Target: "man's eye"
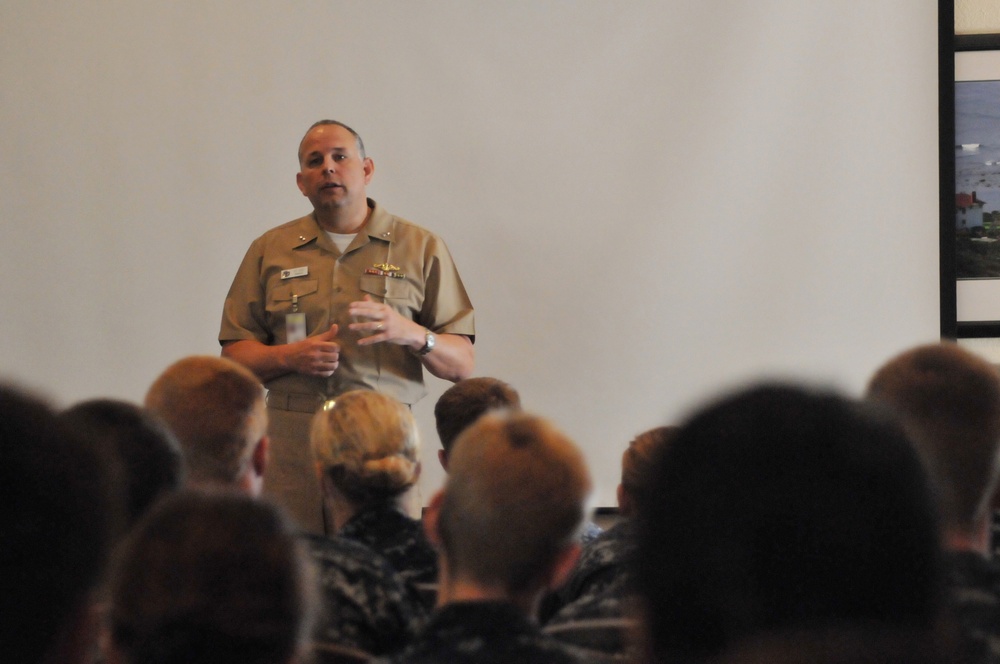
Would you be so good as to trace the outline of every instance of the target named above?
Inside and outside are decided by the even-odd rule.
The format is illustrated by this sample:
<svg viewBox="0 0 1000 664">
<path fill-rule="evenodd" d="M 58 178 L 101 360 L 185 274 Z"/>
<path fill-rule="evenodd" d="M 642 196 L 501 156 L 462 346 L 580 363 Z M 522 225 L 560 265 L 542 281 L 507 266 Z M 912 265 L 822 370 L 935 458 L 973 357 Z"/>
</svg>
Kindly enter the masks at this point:
<svg viewBox="0 0 1000 664">
<path fill-rule="evenodd" d="M 342 161 L 346 159 L 348 155 L 341 154 L 337 154 L 339 155 L 334 155 L 334 160 L 338 161 Z"/>
</svg>

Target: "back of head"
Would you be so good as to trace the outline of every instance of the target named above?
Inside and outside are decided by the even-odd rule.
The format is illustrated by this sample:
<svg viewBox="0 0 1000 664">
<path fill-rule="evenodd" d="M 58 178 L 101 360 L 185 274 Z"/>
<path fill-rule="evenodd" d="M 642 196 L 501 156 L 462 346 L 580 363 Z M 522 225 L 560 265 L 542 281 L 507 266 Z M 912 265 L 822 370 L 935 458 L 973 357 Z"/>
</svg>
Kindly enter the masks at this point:
<svg viewBox="0 0 1000 664">
<path fill-rule="evenodd" d="M 943 518 L 950 527 L 968 531 L 975 530 L 986 516 L 989 501 L 997 480 L 1000 445 L 1000 375 L 991 364 L 952 343 L 943 343 L 914 348 L 892 359 L 875 373 L 868 386 L 868 397 L 887 406 L 897 414 L 910 437 L 917 445 L 941 493 Z"/>
<path fill-rule="evenodd" d="M 445 484 L 438 522 L 438 529 L 451 576 L 516 593 L 532 590 L 560 552 L 571 546 L 583 519 L 591 482 L 583 456 L 571 440 L 545 420 L 528 414 L 507 412 L 485 415 L 459 437 L 452 451 L 449 476 Z"/>
<path fill-rule="evenodd" d="M 115 502 L 100 454 L 59 421 L 48 405 L 10 387 L 0 387 L 0 484 L 3 494 L 0 522 L 0 567 L 3 571 L 0 589 L 1 641 L 5 660 L 24 662 L 71 660 L 66 651 L 56 656 L 54 652 L 71 646 L 73 626 L 104 566 L 110 542 Z"/>
<path fill-rule="evenodd" d="M 859 404 L 835 395 L 779 385 L 761 385 L 730 395 L 694 414 L 652 466 L 651 490 L 638 511 L 637 587 L 645 603 L 652 649 L 661 660 L 702 660 L 756 636 L 780 631 L 873 624 L 902 629 L 928 629 L 937 617 L 941 599 L 940 554 L 933 504 L 925 473 L 911 444 L 898 427 Z"/>
<path fill-rule="evenodd" d="M 267 422 L 263 387 L 255 375 L 243 366 L 225 358 L 206 356 L 196 356 L 183 359 L 168 367 L 150 387 L 145 400 L 146 407 L 164 421 L 177 438 L 182 448 L 189 479 L 196 482 L 232 485 L 246 471 L 256 444 L 266 434 Z"/>
<path fill-rule="evenodd" d="M 634 438 L 624 452 L 622 456 L 622 467 L 621 480 L 622 494 L 619 499 L 626 498 L 626 503 L 629 507 L 630 514 L 633 506 L 642 501 L 648 490 L 650 469 L 653 460 L 669 443 L 677 433 L 678 427 L 674 426 L 662 426 L 645 431 Z M 625 506 L 620 505 L 625 513 Z"/>
<path fill-rule="evenodd" d="M 501 409 L 520 410 L 521 406 L 519 394 L 512 386 L 496 378 L 484 377 L 476 377 L 459 381 L 443 393 L 435 405 L 434 412 L 436 427 L 442 445 L 447 455 L 458 436 L 481 416 L 488 411 Z"/>
<path fill-rule="evenodd" d="M 78 403 L 59 415 L 67 425 L 83 435 L 111 459 L 115 460 L 125 499 L 124 526 L 128 529 L 161 496 L 180 488 L 183 481 L 183 464 L 181 451 L 175 437 L 160 421 L 138 406 L 127 402 L 109 399 L 96 399 Z"/>
<path fill-rule="evenodd" d="M 359 504 L 369 500 L 381 500 L 399 495 L 415 483 L 419 476 L 419 441 L 417 428 L 413 417 L 407 406 L 388 396 L 374 391 L 356 390 L 339 395 L 335 401 L 328 401 L 313 419 L 310 438 L 314 454 L 322 470 L 348 499 Z"/>
<path fill-rule="evenodd" d="M 128 663 L 187 664 L 192 663 L 275 664 L 289 661 L 303 646 L 315 610 L 314 585 L 308 565 L 290 523 L 272 504 L 233 493 L 184 492 L 172 495 L 156 505 L 127 538 L 112 576 L 110 618 L 113 645 Z"/>
</svg>

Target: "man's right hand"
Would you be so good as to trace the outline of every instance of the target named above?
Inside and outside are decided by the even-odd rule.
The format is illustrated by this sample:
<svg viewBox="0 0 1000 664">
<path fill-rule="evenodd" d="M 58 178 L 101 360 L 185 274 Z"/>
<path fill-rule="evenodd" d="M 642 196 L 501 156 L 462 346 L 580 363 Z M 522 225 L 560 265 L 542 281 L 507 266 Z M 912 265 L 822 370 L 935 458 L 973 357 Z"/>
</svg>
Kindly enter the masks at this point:
<svg viewBox="0 0 1000 664">
<path fill-rule="evenodd" d="M 298 373 L 315 376 L 326 377 L 332 376 L 339 365 L 340 344 L 335 341 L 338 331 L 338 324 L 333 324 L 327 331 L 321 334 L 284 346 L 285 356 L 285 363 L 290 370 Z"/>
</svg>

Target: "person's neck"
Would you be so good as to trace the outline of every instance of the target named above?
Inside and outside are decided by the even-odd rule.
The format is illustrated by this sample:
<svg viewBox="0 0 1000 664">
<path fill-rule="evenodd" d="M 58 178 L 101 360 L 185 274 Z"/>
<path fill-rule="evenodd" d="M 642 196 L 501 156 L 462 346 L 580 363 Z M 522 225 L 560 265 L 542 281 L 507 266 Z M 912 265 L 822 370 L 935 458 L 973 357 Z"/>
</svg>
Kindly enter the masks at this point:
<svg viewBox="0 0 1000 664">
<path fill-rule="evenodd" d="M 340 493 L 334 490 L 335 495 L 327 495 L 325 498 L 325 504 L 329 511 L 329 515 L 335 533 L 338 532 L 358 513 L 360 506 L 356 505 Z"/>
<path fill-rule="evenodd" d="M 455 603 L 481 601 L 493 601 L 509 603 L 517 608 L 526 616 L 534 616 L 540 593 L 534 592 L 512 593 L 500 586 L 490 586 L 462 578 L 453 578 L 446 569 L 446 564 L 443 560 L 439 574 L 439 583 L 437 604 L 438 608 Z"/>
<path fill-rule="evenodd" d="M 359 232 L 366 223 L 371 211 L 366 202 L 362 205 L 348 209 L 342 208 L 315 208 L 313 215 L 318 225 L 326 231 L 339 234 L 353 234 Z"/>
</svg>

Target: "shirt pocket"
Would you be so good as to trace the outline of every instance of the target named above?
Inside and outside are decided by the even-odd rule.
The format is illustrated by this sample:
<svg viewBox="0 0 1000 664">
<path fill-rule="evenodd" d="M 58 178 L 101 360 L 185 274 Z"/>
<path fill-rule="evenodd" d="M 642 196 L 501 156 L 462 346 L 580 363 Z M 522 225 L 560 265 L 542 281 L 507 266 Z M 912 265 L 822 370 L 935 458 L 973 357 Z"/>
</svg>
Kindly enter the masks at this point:
<svg viewBox="0 0 1000 664">
<path fill-rule="evenodd" d="M 398 311 L 411 318 L 420 310 L 420 301 L 419 292 L 414 283 L 408 278 L 394 278 L 381 275 L 372 275 L 367 274 L 360 276 L 359 287 L 362 292 L 372 296 L 374 300 L 382 302 L 391 306 Z"/>
<path fill-rule="evenodd" d="M 363 293 L 369 294 L 376 300 L 384 300 L 387 296 L 387 282 L 391 280 L 387 277 L 382 275 L 362 274 L 359 280 L 359 290 Z"/>
<path fill-rule="evenodd" d="M 270 290 L 268 297 L 268 312 L 273 313 L 286 313 L 292 311 L 293 299 L 297 297 L 298 311 L 307 311 L 310 307 L 310 302 L 318 291 L 318 280 L 308 280 L 282 284 Z"/>
</svg>

